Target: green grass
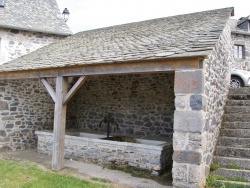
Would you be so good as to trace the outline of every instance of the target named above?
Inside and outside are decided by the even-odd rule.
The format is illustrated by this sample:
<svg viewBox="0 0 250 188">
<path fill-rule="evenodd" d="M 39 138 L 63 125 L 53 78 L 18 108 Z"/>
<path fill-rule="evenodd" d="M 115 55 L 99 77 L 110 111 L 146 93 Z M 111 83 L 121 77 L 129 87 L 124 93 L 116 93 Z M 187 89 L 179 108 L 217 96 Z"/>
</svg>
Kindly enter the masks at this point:
<svg viewBox="0 0 250 188">
<path fill-rule="evenodd" d="M 248 182 L 248 180 L 244 178 L 234 177 L 230 177 L 226 178 L 227 180 L 241 182 Z"/>
<path fill-rule="evenodd" d="M 219 168 L 221 168 L 221 166 L 220 165 L 216 163 L 212 163 L 210 166 L 210 170 L 213 171 Z"/>
<path fill-rule="evenodd" d="M 237 185 L 228 183 L 219 184 L 214 181 L 216 180 L 221 180 L 243 182 L 248 182 L 247 179 L 243 178 L 239 178 L 231 177 L 226 178 L 222 176 L 211 174 L 210 174 L 207 179 L 206 185 L 208 186 L 206 187 L 213 188 L 250 188 L 250 186 L 241 185 Z"/>
<path fill-rule="evenodd" d="M 226 166 L 225 167 L 225 168 L 232 169 L 240 169 L 240 167 L 234 164 L 230 164 Z"/>
<path fill-rule="evenodd" d="M 94 182 L 84 180 L 71 176 L 54 172 L 49 170 L 46 171 L 41 169 L 35 165 L 25 162 L 21 161 L 17 162 L 6 160 L 0 159 L 0 188 L 107 188 L 114 187 L 110 184 L 104 184 L 102 181 Z"/>
<path fill-rule="evenodd" d="M 225 166 L 222 166 L 216 163 L 212 163 L 210 166 L 210 170 L 212 171 L 216 170 L 220 168 L 235 169 L 240 169 L 240 167 L 234 164 L 230 164 Z"/>
<path fill-rule="evenodd" d="M 222 185 L 219 185 L 219 188 L 250 188 L 250 186 L 240 185 L 230 184 L 226 183 Z"/>
</svg>

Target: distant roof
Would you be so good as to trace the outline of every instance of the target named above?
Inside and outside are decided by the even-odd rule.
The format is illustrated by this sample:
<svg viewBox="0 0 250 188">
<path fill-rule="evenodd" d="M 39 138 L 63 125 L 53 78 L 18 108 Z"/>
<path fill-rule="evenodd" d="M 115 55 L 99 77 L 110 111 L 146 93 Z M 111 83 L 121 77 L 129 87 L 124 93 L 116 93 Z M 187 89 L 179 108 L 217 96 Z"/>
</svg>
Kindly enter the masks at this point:
<svg viewBox="0 0 250 188">
<path fill-rule="evenodd" d="M 73 34 L 62 18 L 60 18 L 61 14 L 58 7 L 56 0 L 5 0 L 5 4 L 4 7 L 0 7 L 0 28 L 7 28 L 24 30 L 54 34 L 65 35 Z"/>
<path fill-rule="evenodd" d="M 246 31 L 238 27 L 239 23 L 239 20 L 241 24 L 242 23 L 244 22 L 241 22 L 241 20 L 234 19 L 230 19 L 230 22 L 231 32 L 237 34 L 250 35 L 250 32 L 248 31 Z M 244 21 L 250 20 L 250 16 L 249 16 L 245 18 L 244 17 Z"/>
<path fill-rule="evenodd" d="M 250 14 L 249 16 L 240 18 L 237 24 L 238 25 L 239 25 L 244 22 L 247 21 L 249 21 L 250 19 Z"/>
<path fill-rule="evenodd" d="M 121 25 L 99 29 L 81 32 L 52 44 L 37 50 L 0 66 L 0 72 L 28 70 L 75 66 L 80 66 L 88 64 L 115 63 L 119 62 L 147 60 L 169 58 L 203 56 L 209 55 L 216 43 L 224 27 L 233 11 L 233 8 L 226 8 L 214 10 L 157 19 Z"/>
</svg>

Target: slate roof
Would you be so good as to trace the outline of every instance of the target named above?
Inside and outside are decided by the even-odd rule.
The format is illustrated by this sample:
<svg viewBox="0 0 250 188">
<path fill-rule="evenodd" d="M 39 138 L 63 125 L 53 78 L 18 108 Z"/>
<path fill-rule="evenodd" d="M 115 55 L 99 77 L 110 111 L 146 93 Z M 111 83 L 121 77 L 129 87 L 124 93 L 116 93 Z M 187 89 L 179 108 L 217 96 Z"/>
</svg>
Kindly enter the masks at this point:
<svg viewBox="0 0 250 188">
<path fill-rule="evenodd" d="M 250 14 L 249 16 L 240 18 L 238 22 L 237 21 L 237 25 L 239 25 L 244 22 L 247 21 L 249 21 L 250 19 Z"/>
<path fill-rule="evenodd" d="M 156 19 L 104 28 L 81 32 L 35 51 L 0 66 L 0 72 L 24 70 L 29 70 L 60 67 L 79 66 L 89 64 L 112 63 L 116 63 L 128 61 L 136 61 L 157 59 L 198 56 L 205 56 L 209 54 L 215 45 L 225 25 L 233 11 L 233 8 L 227 8 L 214 10 Z"/>
<path fill-rule="evenodd" d="M 72 34 L 69 28 L 66 24 L 62 17 L 57 4 L 56 0 L 5 0 L 5 7 L 0 7 L 0 28 L 7 28 L 24 30 L 54 34 L 63 35 L 67 35 Z"/>
<path fill-rule="evenodd" d="M 249 16 L 245 18 L 239 21 L 240 20 L 234 19 L 230 19 L 230 22 L 231 32 L 237 34 L 250 35 L 250 32 L 244 30 L 238 27 L 239 23 L 242 23 L 242 20 L 247 21 L 245 20 L 250 20 L 250 16 Z"/>
</svg>

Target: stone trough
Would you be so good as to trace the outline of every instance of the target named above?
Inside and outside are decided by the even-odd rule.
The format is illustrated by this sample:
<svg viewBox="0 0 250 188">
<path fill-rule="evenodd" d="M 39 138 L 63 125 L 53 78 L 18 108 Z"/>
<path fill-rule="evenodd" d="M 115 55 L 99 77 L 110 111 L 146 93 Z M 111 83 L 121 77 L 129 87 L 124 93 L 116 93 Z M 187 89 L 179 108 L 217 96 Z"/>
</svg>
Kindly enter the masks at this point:
<svg viewBox="0 0 250 188">
<path fill-rule="evenodd" d="M 118 165 L 126 164 L 133 167 L 154 171 L 159 171 L 167 165 L 172 164 L 172 141 L 163 141 L 140 139 L 136 139 L 136 143 L 122 142 L 101 139 L 107 136 L 103 134 L 93 134 L 82 132 L 72 132 L 70 133 L 66 133 L 65 138 L 65 157 L 79 160 L 97 162 L 103 164 L 114 163 Z M 36 131 L 36 135 L 38 136 L 38 144 L 37 148 L 39 153 L 47 154 L 51 155 L 53 147 L 53 133 L 46 131 Z"/>
</svg>

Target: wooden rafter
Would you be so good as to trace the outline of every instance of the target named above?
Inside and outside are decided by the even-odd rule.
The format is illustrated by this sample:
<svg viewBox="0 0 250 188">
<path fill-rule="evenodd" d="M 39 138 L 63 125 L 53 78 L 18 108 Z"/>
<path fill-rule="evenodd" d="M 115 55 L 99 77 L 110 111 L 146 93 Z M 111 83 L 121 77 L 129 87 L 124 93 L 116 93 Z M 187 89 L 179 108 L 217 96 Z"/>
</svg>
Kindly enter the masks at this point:
<svg viewBox="0 0 250 188">
<path fill-rule="evenodd" d="M 45 78 L 42 78 L 41 80 L 43 84 L 52 98 L 55 103 L 56 101 L 56 94 L 53 88 L 48 82 Z"/>
<path fill-rule="evenodd" d="M 83 84 L 86 80 L 87 76 L 81 76 L 78 80 L 66 95 L 63 100 L 63 105 L 67 104 L 67 103 L 73 96 Z"/>
</svg>

